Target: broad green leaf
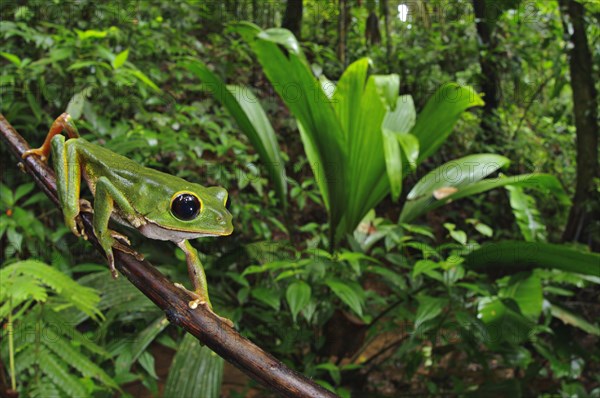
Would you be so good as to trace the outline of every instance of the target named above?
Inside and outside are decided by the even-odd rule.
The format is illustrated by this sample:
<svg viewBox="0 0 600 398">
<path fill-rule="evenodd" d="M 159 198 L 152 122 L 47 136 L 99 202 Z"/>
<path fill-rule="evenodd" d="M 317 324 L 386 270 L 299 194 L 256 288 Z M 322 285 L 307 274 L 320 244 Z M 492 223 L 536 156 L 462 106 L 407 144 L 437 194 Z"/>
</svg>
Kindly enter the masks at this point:
<svg viewBox="0 0 600 398">
<path fill-rule="evenodd" d="M 118 69 L 119 68 L 127 61 L 129 53 L 129 49 L 125 49 L 125 50 L 116 55 L 113 61 L 112 60 L 112 65 L 114 69 Z"/>
<path fill-rule="evenodd" d="M 529 242 L 538 241 L 546 242 L 546 227 L 542 220 L 533 197 L 525 193 L 522 187 L 513 185 L 504 186 L 509 193 L 510 203 L 516 220 L 524 239 Z"/>
<path fill-rule="evenodd" d="M 226 86 L 215 74 L 211 72 L 205 64 L 199 61 L 189 60 L 183 65 L 205 83 L 205 87 L 210 90 L 214 97 L 228 109 L 240 128 L 249 139 L 268 169 L 269 177 L 273 180 L 277 194 L 283 206 L 287 209 L 287 187 L 285 169 L 281 158 L 275 133 L 260 103 L 249 88 L 237 86 Z"/>
<path fill-rule="evenodd" d="M 417 118 L 416 123 L 411 133 L 419 139 L 420 154 L 418 159 L 419 163 L 434 153 L 446 140 L 451 133 L 456 123 L 464 111 L 475 106 L 483 106 L 484 102 L 474 90 L 468 86 L 463 86 L 453 83 L 448 83 L 439 88 L 429 100 Z"/>
<path fill-rule="evenodd" d="M 16 55 L 4 52 L 0 52 L 0 56 L 4 57 L 6 59 L 18 67 L 22 66 L 21 65 L 21 59 L 17 56 Z"/>
<path fill-rule="evenodd" d="M 382 126 L 383 144 L 387 175 L 389 180 L 392 197 L 396 201 L 401 193 L 403 176 L 409 173 L 405 170 L 414 168 L 418 155 L 419 143 L 415 136 L 409 133 L 415 123 L 416 113 L 411 96 L 398 96 L 394 111 L 390 111 L 385 115 Z"/>
<path fill-rule="evenodd" d="M 346 304 L 357 314 L 362 318 L 363 311 L 364 297 L 362 289 L 359 284 L 353 283 L 352 285 L 344 281 L 335 279 L 329 279 L 324 282 L 334 293 L 338 297 Z"/>
<path fill-rule="evenodd" d="M 429 260 L 418 260 L 415 264 L 412 271 L 412 278 L 416 277 L 422 273 L 431 276 L 433 275 L 435 279 L 441 275 L 435 270 L 441 267 L 441 263 Z"/>
<path fill-rule="evenodd" d="M 443 309 L 447 304 L 447 300 L 443 298 L 439 298 L 422 295 L 417 297 L 419 304 L 415 318 L 414 325 L 415 331 L 420 332 L 424 332 L 423 324 L 428 321 L 433 319 L 439 315 L 440 315 Z"/>
<path fill-rule="evenodd" d="M 298 281 L 289 285 L 289 286 L 286 292 L 286 298 L 288 303 L 295 323 L 297 315 L 300 311 L 302 311 L 310 301 L 311 295 L 311 289 L 309 285 L 302 281 Z"/>
<path fill-rule="evenodd" d="M 416 164 L 419 153 L 419 141 L 414 135 L 410 134 L 402 134 L 397 136 L 398 141 L 402 149 L 404 157 L 406 158 L 406 162 L 408 169 L 413 171 L 416 169 Z"/>
<path fill-rule="evenodd" d="M 514 299 L 523 315 L 533 321 L 536 322 L 542 312 L 543 296 L 541 279 L 537 275 L 533 274 L 524 278 L 520 275 L 517 275 L 511 279 L 508 286 L 502 289 L 499 293 L 499 297 L 505 297 Z"/>
<path fill-rule="evenodd" d="M 93 87 L 86 87 L 81 91 L 73 95 L 73 96 L 69 102 L 67 107 L 66 112 L 70 114 L 73 119 L 75 120 L 79 119 L 83 111 L 83 108 L 86 102 L 86 98 L 90 96 L 93 90 Z"/>
<path fill-rule="evenodd" d="M 416 112 L 413 100 L 411 95 L 403 95 L 397 97 L 394 109 L 388 112 L 385 117 L 383 122 L 382 127 L 401 134 L 408 134 L 414 126 L 416 121 Z"/>
<path fill-rule="evenodd" d="M 576 250 L 563 245 L 535 242 L 511 241 L 485 244 L 465 257 L 465 266 L 481 272 L 493 273 L 498 271 L 507 272 L 515 272 L 531 270 L 537 268 L 548 268 L 600 277 L 600 255 L 595 253 L 587 253 Z"/>
<path fill-rule="evenodd" d="M 407 200 L 400 217 L 400 222 L 408 222 L 425 213 L 448 202 L 449 198 L 504 166 L 511 162 L 505 157 L 493 154 L 478 154 L 463 157 L 446 163 L 430 172 L 417 182 L 407 196 Z"/>
<path fill-rule="evenodd" d="M 326 206 L 329 210 L 331 225 L 335 228 L 341 221 L 344 211 L 343 205 L 347 200 L 345 187 L 346 183 L 344 176 L 346 155 L 343 148 L 344 134 L 331 102 L 320 83 L 314 76 L 296 40 L 290 32 L 279 29 L 263 31 L 255 25 L 247 23 L 239 23 L 233 27 L 250 45 L 268 78 L 273 84 L 275 89 L 297 120 L 303 144 Z M 285 44 L 285 50 L 277 44 Z"/>
<path fill-rule="evenodd" d="M 506 342 L 513 344 L 518 344 L 524 341 L 528 338 L 535 323 L 530 320 L 521 314 L 517 304 L 511 299 L 503 299 L 496 297 L 486 297 L 480 300 L 478 310 L 478 318 L 482 320 L 486 325 L 487 334 L 483 340 L 487 345 L 494 347 Z"/>
<path fill-rule="evenodd" d="M 258 287 L 251 290 L 251 295 L 256 299 L 266 304 L 274 309 L 274 310 L 279 311 L 280 305 L 280 299 L 279 294 L 276 290 L 268 288 L 262 287 Z"/>
<path fill-rule="evenodd" d="M 565 323 L 576 327 L 584 331 L 589 334 L 600 336 L 600 327 L 596 324 L 592 324 L 580 316 L 569 311 L 555 304 L 551 304 L 551 312 L 553 316 L 559 319 Z"/>
<path fill-rule="evenodd" d="M 197 339 L 191 335 L 186 333 L 181 342 L 171 365 L 165 388 L 163 395 L 165 397 L 191 397 L 220 398 L 224 360 L 205 346 L 201 346 Z"/>
<path fill-rule="evenodd" d="M 28 183 L 20 185 L 19 185 L 15 191 L 14 196 L 14 202 L 16 202 L 23 197 L 31 192 L 35 185 L 32 183 Z"/>
</svg>

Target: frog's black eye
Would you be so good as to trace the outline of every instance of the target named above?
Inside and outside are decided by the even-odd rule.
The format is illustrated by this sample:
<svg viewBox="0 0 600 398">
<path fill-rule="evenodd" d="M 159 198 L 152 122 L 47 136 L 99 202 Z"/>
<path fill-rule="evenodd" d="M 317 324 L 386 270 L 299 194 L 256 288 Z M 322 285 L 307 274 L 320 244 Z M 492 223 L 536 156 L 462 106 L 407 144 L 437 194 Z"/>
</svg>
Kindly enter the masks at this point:
<svg viewBox="0 0 600 398">
<path fill-rule="evenodd" d="M 178 195 L 172 200 L 171 205 L 171 211 L 174 216 L 181 220 L 186 221 L 196 218 L 199 213 L 201 209 L 201 204 L 199 199 L 194 195 L 187 193 L 183 193 Z"/>
<path fill-rule="evenodd" d="M 224 204 L 227 210 L 229 210 L 230 209 L 231 201 L 229 196 L 227 196 L 227 197 Z"/>
</svg>

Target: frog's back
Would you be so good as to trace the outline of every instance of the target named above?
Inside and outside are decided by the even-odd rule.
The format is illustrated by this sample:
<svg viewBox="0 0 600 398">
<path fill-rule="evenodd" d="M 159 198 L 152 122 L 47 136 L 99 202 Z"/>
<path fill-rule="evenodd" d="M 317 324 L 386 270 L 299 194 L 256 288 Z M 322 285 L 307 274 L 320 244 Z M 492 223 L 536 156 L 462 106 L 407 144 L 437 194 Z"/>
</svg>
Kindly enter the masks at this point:
<svg viewBox="0 0 600 398">
<path fill-rule="evenodd" d="M 174 191 L 181 190 L 183 186 L 192 184 L 178 177 L 156 170 L 142 166 L 136 162 L 99 145 L 91 143 L 81 138 L 76 140 L 77 151 L 83 158 L 85 177 L 91 189 L 94 193 L 96 180 L 103 176 L 108 178 L 117 189 L 127 195 L 131 203 L 144 203 L 143 198 L 150 196 L 160 197 L 161 193 L 166 197 L 170 198 Z M 136 201 L 138 197 L 142 201 Z"/>
</svg>

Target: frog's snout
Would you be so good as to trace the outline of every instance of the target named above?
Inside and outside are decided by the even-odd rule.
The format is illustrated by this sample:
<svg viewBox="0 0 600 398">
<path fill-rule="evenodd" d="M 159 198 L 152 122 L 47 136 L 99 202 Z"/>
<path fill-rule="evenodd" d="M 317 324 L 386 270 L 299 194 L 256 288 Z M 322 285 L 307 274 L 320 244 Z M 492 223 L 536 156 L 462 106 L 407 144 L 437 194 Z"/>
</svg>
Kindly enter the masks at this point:
<svg viewBox="0 0 600 398">
<path fill-rule="evenodd" d="M 229 235 L 233 232 L 232 219 L 232 215 L 227 211 L 220 212 L 215 210 L 215 214 L 214 218 L 216 226 L 221 229 L 221 235 Z"/>
</svg>

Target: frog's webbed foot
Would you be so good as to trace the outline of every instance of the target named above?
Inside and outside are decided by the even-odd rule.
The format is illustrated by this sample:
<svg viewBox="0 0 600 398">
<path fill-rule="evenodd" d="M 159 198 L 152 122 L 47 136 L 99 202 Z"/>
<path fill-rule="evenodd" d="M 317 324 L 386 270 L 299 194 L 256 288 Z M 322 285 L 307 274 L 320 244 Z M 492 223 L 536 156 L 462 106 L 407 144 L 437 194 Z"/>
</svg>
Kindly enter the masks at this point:
<svg viewBox="0 0 600 398">
<path fill-rule="evenodd" d="M 114 240 L 112 247 L 120 251 L 131 255 L 135 257 L 139 261 L 145 260 L 143 254 L 139 253 L 130 247 L 131 243 L 128 237 L 117 232 L 113 230 L 109 230 L 111 236 Z"/>
<path fill-rule="evenodd" d="M 32 155 L 35 155 L 39 157 L 42 162 L 47 162 L 47 153 L 49 152 L 42 147 L 34 149 L 31 149 L 24 151 L 22 155 L 22 159 L 26 159 L 28 157 Z"/>
<path fill-rule="evenodd" d="M 212 309 L 208 301 L 201 295 L 195 292 L 189 290 L 185 288 L 182 284 L 178 283 L 174 283 L 175 286 L 183 290 L 194 298 L 194 300 L 189 301 L 188 305 L 190 309 L 196 309 L 199 305 L 204 306 L 212 313 L 223 322 L 229 326 L 233 328 L 234 324 L 230 319 L 223 317 L 215 313 Z"/>
</svg>

